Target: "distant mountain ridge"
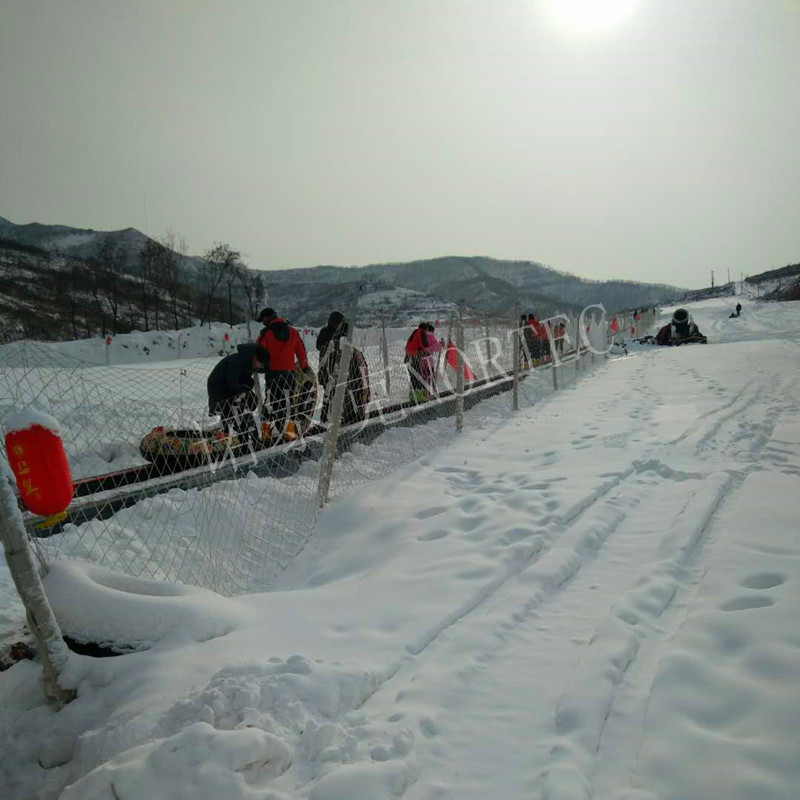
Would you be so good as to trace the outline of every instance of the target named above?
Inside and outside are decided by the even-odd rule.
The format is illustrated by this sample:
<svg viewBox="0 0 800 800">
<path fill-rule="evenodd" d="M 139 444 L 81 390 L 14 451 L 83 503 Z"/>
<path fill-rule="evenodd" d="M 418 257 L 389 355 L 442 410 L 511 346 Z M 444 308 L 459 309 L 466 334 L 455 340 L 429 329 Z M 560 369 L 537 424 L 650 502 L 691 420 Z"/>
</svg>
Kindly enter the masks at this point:
<svg viewBox="0 0 800 800">
<path fill-rule="evenodd" d="M 267 282 L 271 293 L 286 303 L 293 304 L 289 286 L 316 284 L 331 286 L 360 283 L 368 285 L 372 282 L 409 289 L 451 303 L 463 300 L 474 310 L 497 317 L 509 317 L 517 312 L 534 311 L 541 316 L 583 308 L 591 303 L 601 303 L 609 310 L 655 305 L 681 295 L 685 290 L 672 286 L 624 281 L 589 281 L 531 261 L 500 260 L 482 256 L 448 256 L 405 263 L 368 265 L 363 267 L 339 267 L 325 266 L 268 272 Z"/>
<path fill-rule="evenodd" d="M 532 261 L 495 259 L 484 256 L 446 256 L 409 262 L 346 267 L 324 265 L 302 268 L 259 271 L 267 292 L 264 300 L 297 324 L 321 325 L 334 307 L 354 314 L 359 325 L 372 325 L 384 321 L 390 325 L 405 325 L 419 319 L 446 317 L 457 302 L 463 300 L 470 311 L 499 318 L 510 318 L 519 313 L 532 311 L 542 316 L 579 309 L 593 303 L 601 303 L 609 310 L 654 305 L 680 296 L 686 290 L 671 286 L 630 281 L 590 281 Z M 18 225 L 0 216 L 0 295 L 24 296 L 28 312 L 36 310 L 36 294 L 20 287 L 19 275 L 58 271 L 66 262 L 83 264 L 83 276 L 89 278 L 102 262 L 98 255 L 112 248 L 121 261 L 121 267 L 130 286 L 148 279 L 141 273 L 141 253 L 153 240 L 133 227 L 111 232 L 36 223 Z M 205 262 L 201 257 L 176 254 L 181 279 L 185 286 L 182 315 L 189 324 L 197 304 L 191 294 L 199 290 Z M 96 292 L 93 299 L 83 291 L 82 303 L 97 306 L 79 326 L 85 335 L 108 324 Z M 128 329 L 151 322 L 130 303 Z M 49 315 L 48 325 L 58 327 L 58 315 Z M 8 302 L 0 312 L 9 317 Z M 24 329 L 32 335 L 38 335 L 37 330 Z M 242 303 L 236 313 L 245 314 Z M 56 335 L 70 336 L 66 330 Z"/>
</svg>

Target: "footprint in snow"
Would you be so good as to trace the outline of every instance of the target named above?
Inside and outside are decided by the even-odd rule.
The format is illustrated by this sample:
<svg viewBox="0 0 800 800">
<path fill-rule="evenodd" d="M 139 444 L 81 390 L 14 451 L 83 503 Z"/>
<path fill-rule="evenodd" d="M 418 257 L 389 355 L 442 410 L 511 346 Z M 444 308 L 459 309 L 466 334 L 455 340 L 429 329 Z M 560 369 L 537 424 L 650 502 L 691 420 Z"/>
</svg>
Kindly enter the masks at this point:
<svg viewBox="0 0 800 800">
<path fill-rule="evenodd" d="M 739 585 L 745 588 L 750 589 L 763 590 L 773 588 L 783 584 L 786 580 L 785 576 L 778 573 L 766 572 L 764 573 L 758 573 L 747 576 L 740 581 Z"/>
<path fill-rule="evenodd" d="M 439 540 L 449 535 L 450 531 L 443 529 L 435 529 L 425 533 L 417 537 L 417 540 L 423 542 Z"/>
<path fill-rule="evenodd" d="M 775 601 L 771 598 L 763 596 L 740 596 L 727 601 L 720 606 L 721 610 L 726 611 L 736 611 L 767 607 L 774 605 Z"/>
<path fill-rule="evenodd" d="M 447 511 L 447 507 L 441 506 L 437 506 L 419 511 L 415 516 L 416 518 L 420 520 L 429 518 L 438 515 Z"/>
</svg>

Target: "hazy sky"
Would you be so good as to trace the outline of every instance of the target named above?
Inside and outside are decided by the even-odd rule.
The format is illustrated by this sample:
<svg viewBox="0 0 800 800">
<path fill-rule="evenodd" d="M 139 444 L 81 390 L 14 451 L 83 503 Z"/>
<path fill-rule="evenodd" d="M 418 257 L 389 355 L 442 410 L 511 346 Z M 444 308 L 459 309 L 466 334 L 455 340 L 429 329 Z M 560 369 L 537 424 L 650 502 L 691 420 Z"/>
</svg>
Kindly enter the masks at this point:
<svg viewBox="0 0 800 800">
<path fill-rule="evenodd" d="M 0 0 L 0 215 L 19 223 L 37 221 L 103 229 L 134 226 L 156 236 L 169 227 L 186 236 L 191 253 L 200 253 L 215 240 L 229 241 L 258 269 L 399 261 L 450 254 L 531 259 L 593 278 L 624 277 L 700 286 L 715 267 L 718 278 L 800 261 L 800 0 L 147 0 Z"/>
</svg>

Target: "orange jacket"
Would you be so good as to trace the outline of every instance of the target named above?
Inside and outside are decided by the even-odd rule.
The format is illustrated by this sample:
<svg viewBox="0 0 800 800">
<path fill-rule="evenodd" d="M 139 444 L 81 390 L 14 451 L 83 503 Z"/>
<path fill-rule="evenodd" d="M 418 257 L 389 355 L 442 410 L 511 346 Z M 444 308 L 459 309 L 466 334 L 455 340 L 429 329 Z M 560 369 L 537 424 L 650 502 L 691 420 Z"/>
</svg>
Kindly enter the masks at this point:
<svg viewBox="0 0 800 800">
<path fill-rule="evenodd" d="M 271 371 L 291 371 L 295 369 L 295 358 L 300 368 L 309 367 L 306 349 L 299 333 L 282 318 L 275 318 L 269 322 L 259 335 L 256 344 L 265 349 L 269 356 L 269 363 L 266 368 Z"/>
</svg>

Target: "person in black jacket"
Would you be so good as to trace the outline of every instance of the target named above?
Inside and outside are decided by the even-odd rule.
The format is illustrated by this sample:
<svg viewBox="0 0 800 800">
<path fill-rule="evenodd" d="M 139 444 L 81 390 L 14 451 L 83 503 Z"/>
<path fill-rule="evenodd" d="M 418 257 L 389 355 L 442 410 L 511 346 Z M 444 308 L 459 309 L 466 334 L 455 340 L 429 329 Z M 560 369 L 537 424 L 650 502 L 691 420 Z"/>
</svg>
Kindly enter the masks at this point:
<svg viewBox="0 0 800 800">
<path fill-rule="evenodd" d="M 347 337 L 350 326 L 341 311 L 333 311 L 329 317 L 327 325 L 320 330 L 316 342 L 316 347 L 319 352 L 319 362 L 318 381 L 324 392 L 321 417 L 323 423 L 328 421 L 336 385 L 341 357 L 341 339 Z M 342 424 L 347 425 L 362 422 L 365 418 L 367 405 L 371 398 L 367 364 L 362 352 L 353 347 L 348 371 L 345 397 L 342 415 Z"/>
<path fill-rule="evenodd" d="M 680 308 L 674 312 L 671 322 L 661 328 L 655 336 L 655 343 L 664 346 L 679 345 L 688 342 L 700 342 L 705 343 L 706 337 L 701 334 L 697 326 L 686 309 Z"/>
<path fill-rule="evenodd" d="M 253 373 L 264 372 L 270 363 L 267 351 L 253 343 L 238 345 L 237 351 L 221 359 L 208 376 L 207 385 L 210 413 L 221 417 L 223 429 L 232 431 L 255 444 L 260 441 L 252 412 L 255 407 L 253 390 L 255 378 Z"/>
</svg>

